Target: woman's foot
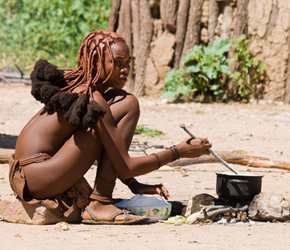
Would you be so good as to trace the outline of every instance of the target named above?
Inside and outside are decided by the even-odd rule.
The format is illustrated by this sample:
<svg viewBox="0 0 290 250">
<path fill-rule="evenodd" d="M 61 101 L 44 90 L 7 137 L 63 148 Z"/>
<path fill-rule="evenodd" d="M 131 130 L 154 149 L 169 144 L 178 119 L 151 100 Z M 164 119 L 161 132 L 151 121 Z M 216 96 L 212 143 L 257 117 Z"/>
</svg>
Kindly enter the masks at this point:
<svg viewBox="0 0 290 250">
<path fill-rule="evenodd" d="M 141 216 L 129 213 L 128 211 L 125 211 L 118 208 L 112 204 L 102 203 L 98 201 L 95 200 L 90 202 L 90 203 L 82 215 L 83 223 L 98 224 L 138 224 L 147 222 L 150 219 L 146 216 Z"/>
</svg>

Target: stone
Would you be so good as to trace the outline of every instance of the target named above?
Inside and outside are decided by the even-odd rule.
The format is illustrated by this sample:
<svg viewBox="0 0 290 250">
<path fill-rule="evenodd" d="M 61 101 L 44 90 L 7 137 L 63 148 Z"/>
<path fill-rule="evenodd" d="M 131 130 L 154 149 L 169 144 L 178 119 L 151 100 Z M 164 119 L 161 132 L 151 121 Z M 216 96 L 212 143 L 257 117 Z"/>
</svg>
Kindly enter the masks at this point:
<svg viewBox="0 0 290 250">
<path fill-rule="evenodd" d="M 264 192 L 255 196 L 253 200 L 250 205 L 248 212 L 248 215 L 250 219 L 258 221 L 275 221 L 273 220 L 282 221 L 286 221 L 290 219 L 290 201 L 286 199 L 283 195 L 270 193 L 264 193 Z"/>
<path fill-rule="evenodd" d="M 0 198 L 0 216 L 2 220 L 7 222 L 14 223 L 28 224 L 41 225 L 54 224 L 63 221 L 74 223 L 80 222 L 81 218 L 81 213 L 80 209 L 76 209 L 74 213 L 68 218 L 60 218 L 51 212 L 43 205 L 39 203 L 37 204 L 28 204 L 19 200 L 14 196 L 4 196 Z"/>
<path fill-rule="evenodd" d="M 215 204 L 215 197 L 211 195 L 204 193 L 203 193 L 195 196 L 188 200 L 187 206 L 185 210 L 184 216 L 186 217 L 201 210 L 203 206 L 211 206 Z"/>
</svg>

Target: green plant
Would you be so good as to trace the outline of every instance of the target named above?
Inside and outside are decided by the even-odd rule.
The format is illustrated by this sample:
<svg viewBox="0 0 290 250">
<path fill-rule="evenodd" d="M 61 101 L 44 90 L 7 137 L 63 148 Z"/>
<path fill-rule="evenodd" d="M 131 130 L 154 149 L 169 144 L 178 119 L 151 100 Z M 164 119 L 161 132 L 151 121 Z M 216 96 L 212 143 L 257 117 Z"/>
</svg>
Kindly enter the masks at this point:
<svg viewBox="0 0 290 250">
<path fill-rule="evenodd" d="M 257 94 L 257 85 L 263 82 L 265 77 L 265 68 L 264 64 L 261 60 L 255 61 L 255 56 L 248 49 L 249 41 L 244 34 L 237 39 L 233 42 L 234 51 L 234 55 L 232 59 L 232 63 L 236 64 L 235 70 L 230 74 L 230 79 L 231 77 L 234 83 L 234 87 L 237 93 L 233 93 L 235 98 L 250 100 L 249 99 L 252 94 Z"/>
<path fill-rule="evenodd" d="M 135 134 L 144 134 L 151 137 L 160 136 L 165 134 L 161 131 L 160 130 L 152 129 L 141 126 L 138 125 L 135 130 Z"/>
<path fill-rule="evenodd" d="M 77 63 L 77 57 L 79 46 L 86 35 L 90 32 L 97 29 L 107 29 L 108 18 L 112 2 L 112 0 L 105 1 L 95 0 L 84 0 L 80 1 L 74 0 L 44 0 L 40 1 L 30 0 L 1 0 L 0 5 L 0 21 L 1 25 L 0 40 L 0 54 L 2 57 L 0 63 L 0 67 L 17 64 L 22 68 L 34 63 L 37 59 L 42 58 L 49 59 L 52 63 L 56 63 L 60 67 L 75 67 Z"/>
<path fill-rule="evenodd" d="M 244 34 L 234 41 L 228 40 L 219 40 L 214 42 L 212 46 L 206 46 L 198 45 L 194 46 L 193 50 L 186 54 L 182 61 L 184 68 L 171 70 L 167 75 L 165 79 L 166 84 L 163 90 L 163 98 L 168 99 L 174 102 L 179 102 L 185 100 L 197 100 L 197 98 L 203 101 L 211 101 L 248 100 L 253 95 L 257 98 L 262 91 L 266 73 L 264 63 L 260 60 L 256 61 L 254 56 L 248 49 L 249 41 Z M 229 60 L 227 57 L 231 43 L 234 50 L 233 57 Z M 233 84 L 229 84 L 230 79 Z M 231 62 L 231 69 L 229 66 Z"/>
<path fill-rule="evenodd" d="M 186 96 L 188 100 L 192 100 L 197 96 L 202 96 L 203 101 L 208 101 L 212 99 L 217 100 L 225 100 L 227 97 L 225 90 L 225 82 L 221 80 L 223 74 L 229 74 L 230 70 L 226 56 L 230 46 L 230 40 L 216 40 L 213 44 L 205 47 L 201 45 L 194 46 L 193 50 L 186 54 L 183 59 L 182 62 L 186 69 L 172 70 L 170 71 L 165 79 L 166 85 L 165 83 L 163 98 L 169 99 L 173 99 L 173 101 L 179 101 L 182 97 Z"/>
<path fill-rule="evenodd" d="M 165 79 L 166 84 L 165 85 L 163 89 L 163 94 L 162 98 L 171 100 L 173 99 L 178 102 L 185 96 L 189 96 L 196 91 L 193 89 L 191 85 L 186 81 L 186 73 L 185 69 L 177 69 L 179 70 L 172 69 L 167 75 Z"/>
</svg>

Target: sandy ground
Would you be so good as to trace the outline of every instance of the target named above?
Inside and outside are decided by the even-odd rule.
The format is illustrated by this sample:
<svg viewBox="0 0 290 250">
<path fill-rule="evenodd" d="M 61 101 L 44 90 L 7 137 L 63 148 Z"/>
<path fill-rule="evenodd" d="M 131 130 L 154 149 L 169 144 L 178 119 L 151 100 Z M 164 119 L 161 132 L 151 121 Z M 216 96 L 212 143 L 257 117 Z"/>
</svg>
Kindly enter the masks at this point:
<svg viewBox="0 0 290 250">
<path fill-rule="evenodd" d="M 260 222 L 219 225 L 220 224 L 184 225 L 167 225 L 159 223 L 135 226 L 98 226 L 78 224 L 69 226 L 69 231 L 56 231 L 54 225 L 41 226 L 16 224 L 0 222 L 0 249 L 194 249 L 290 249 L 290 223 L 264 223 Z M 140 98 L 141 114 L 139 125 L 163 131 L 165 135 L 152 138 L 142 135 L 135 136 L 134 140 L 142 143 L 146 142 L 150 145 L 161 145 L 166 147 L 179 142 L 187 136 L 183 130 L 179 128 L 179 123 L 185 123 L 195 136 L 207 136 L 212 143 L 214 151 L 242 151 L 247 154 L 256 156 L 267 157 L 273 160 L 290 162 L 290 135 L 289 131 L 290 115 L 290 106 L 275 103 L 269 104 L 262 102 L 258 104 L 167 104 L 160 100 L 153 100 Z M 184 177 L 180 171 L 156 171 L 138 178 L 141 182 L 150 183 L 162 183 L 168 188 L 171 195 L 170 200 L 175 201 L 186 200 L 195 195 L 203 193 L 215 194 L 216 175 L 214 171 L 227 169 L 219 163 L 208 163 L 184 166 L 183 170 L 187 172 L 188 176 Z M 11 148 L 23 126 L 41 106 L 30 94 L 30 87 L 20 84 L 9 85 L 0 84 L 0 148 Z M 289 199 L 290 172 L 285 170 L 258 168 L 236 165 L 231 165 L 238 171 L 249 171 L 263 175 L 262 191 L 281 194 Z M 8 181 L 8 164 L 1 164 L 0 169 L 0 196 L 12 194 Z M 118 182 L 114 194 L 114 198 L 129 198 L 133 196 L 125 186 Z M 94 165 L 85 176 L 91 184 L 93 180 L 96 168 Z"/>
</svg>

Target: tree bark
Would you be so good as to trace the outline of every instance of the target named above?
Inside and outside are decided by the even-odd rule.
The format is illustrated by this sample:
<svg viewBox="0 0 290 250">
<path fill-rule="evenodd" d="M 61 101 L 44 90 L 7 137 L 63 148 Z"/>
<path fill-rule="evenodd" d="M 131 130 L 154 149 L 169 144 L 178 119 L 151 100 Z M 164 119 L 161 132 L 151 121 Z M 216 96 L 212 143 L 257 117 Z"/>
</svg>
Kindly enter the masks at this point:
<svg viewBox="0 0 290 250">
<path fill-rule="evenodd" d="M 146 70 L 146 62 L 149 55 L 150 50 L 150 46 L 152 38 L 153 28 L 153 24 L 152 22 L 149 1 L 145 0 L 132 0 L 132 4 L 133 30 L 133 40 L 135 53 L 135 63 L 136 67 L 134 87 L 134 93 L 138 96 L 144 95 L 145 87 L 144 82 Z"/>
<path fill-rule="evenodd" d="M 238 0 L 237 3 L 237 10 L 236 23 L 233 34 L 233 39 L 236 39 L 243 34 L 247 35 L 247 22 L 248 12 L 247 8 L 248 6 L 249 0 Z M 238 94 L 238 88 L 234 86 L 233 80 L 229 80 L 228 85 L 228 95 L 233 98 L 237 98 Z M 232 62 L 230 66 L 232 72 L 236 72 L 238 70 L 239 66 L 240 65 L 236 62 Z M 232 58 L 234 54 L 234 49 L 231 45 L 228 55 L 228 58 Z"/>
<path fill-rule="evenodd" d="M 220 39 L 229 39 L 231 34 L 230 35 L 232 23 L 232 8 L 230 4 L 228 3 L 227 2 L 224 8 L 224 17 L 223 22 L 221 28 L 221 34 Z"/>
<path fill-rule="evenodd" d="M 290 104 L 290 30 L 289 28 L 288 43 L 288 60 L 287 71 L 285 91 L 284 103 L 289 104 Z"/>
<path fill-rule="evenodd" d="M 218 22 L 219 8 L 218 4 L 216 0 L 209 0 L 209 20 L 208 27 L 209 39 L 209 43 L 212 44 L 214 40 L 215 36 L 215 29 L 217 25 Z"/>
<path fill-rule="evenodd" d="M 114 0 L 112 4 L 112 5 L 109 17 L 108 26 L 108 30 L 115 31 L 117 30 L 118 24 L 118 16 L 121 3 L 121 0 Z"/>
<path fill-rule="evenodd" d="M 167 0 L 160 0 L 160 16 L 163 28 L 165 28 L 166 23 L 167 19 Z"/>
<path fill-rule="evenodd" d="M 180 63 L 182 55 L 183 45 L 187 27 L 188 13 L 189 12 L 190 0 L 181 0 L 179 4 L 177 16 L 176 39 L 175 57 L 174 64 L 174 68 L 177 69 L 181 66 Z"/>
<path fill-rule="evenodd" d="M 201 24 L 202 8 L 203 0 L 191 0 L 187 28 L 184 45 L 183 48 L 183 55 L 192 49 L 194 45 L 198 44 L 200 40 L 200 29 Z"/>
<path fill-rule="evenodd" d="M 131 12 L 131 0 L 122 0 L 120 8 L 118 26 L 117 33 L 121 35 L 125 40 L 130 50 L 131 56 L 132 59 L 132 50 L 133 48 L 132 39 L 132 29 L 131 25 L 132 21 Z M 131 63 L 131 68 L 126 85 L 128 87 L 129 91 L 132 91 L 133 87 L 133 82 L 134 82 L 132 77 L 133 75 L 134 61 L 132 60 Z"/>
<path fill-rule="evenodd" d="M 235 27 L 234 31 L 233 36 L 234 39 L 238 38 L 240 35 L 245 34 L 247 35 L 247 31 L 248 25 L 247 27 L 248 10 L 248 6 L 249 0 L 238 0 L 237 3 L 237 18 Z"/>
<path fill-rule="evenodd" d="M 160 13 L 163 26 L 166 29 L 172 33 L 175 33 L 176 29 L 176 20 L 177 14 L 178 0 L 161 0 L 160 7 Z"/>
</svg>

